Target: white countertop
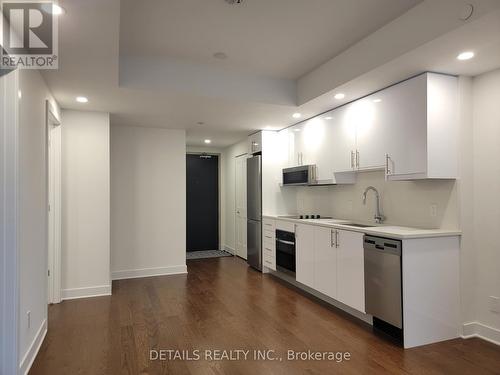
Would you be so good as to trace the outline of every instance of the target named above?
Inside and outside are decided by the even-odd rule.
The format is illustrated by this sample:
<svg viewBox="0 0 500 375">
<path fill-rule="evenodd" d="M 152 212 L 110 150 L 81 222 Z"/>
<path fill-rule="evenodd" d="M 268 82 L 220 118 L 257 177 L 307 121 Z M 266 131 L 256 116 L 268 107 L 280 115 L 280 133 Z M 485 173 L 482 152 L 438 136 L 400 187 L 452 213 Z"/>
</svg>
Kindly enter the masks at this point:
<svg viewBox="0 0 500 375">
<path fill-rule="evenodd" d="M 397 239 L 406 239 L 425 238 L 438 237 L 461 236 L 461 231 L 455 230 L 433 229 L 424 229 L 408 227 L 388 225 L 377 225 L 373 227 L 363 228 L 346 225 L 348 223 L 354 222 L 350 220 L 334 219 L 297 219 L 279 216 L 267 215 L 263 215 L 263 218 L 267 218 L 304 224 L 315 225 L 364 233 L 369 235 L 385 237 Z M 374 225 L 376 224 L 366 223 L 368 225 Z"/>
</svg>

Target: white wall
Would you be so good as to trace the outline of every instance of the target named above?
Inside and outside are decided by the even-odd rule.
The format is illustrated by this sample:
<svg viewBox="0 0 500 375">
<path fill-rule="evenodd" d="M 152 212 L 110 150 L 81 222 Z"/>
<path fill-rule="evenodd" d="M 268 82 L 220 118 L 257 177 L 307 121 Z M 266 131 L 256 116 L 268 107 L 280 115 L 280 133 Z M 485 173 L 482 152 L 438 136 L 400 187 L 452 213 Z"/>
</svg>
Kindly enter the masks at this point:
<svg viewBox="0 0 500 375">
<path fill-rule="evenodd" d="M 0 374 L 10 374 L 16 372 L 19 364 L 17 356 L 18 350 L 18 322 L 19 318 L 18 305 L 18 278 L 17 215 L 17 176 L 18 172 L 17 153 L 18 142 L 17 138 L 18 130 L 18 88 L 19 80 L 17 71 L 4 75 L 5 71 L 0 70 L 0 135 L 0 194 L 0 324 Z"/>
<path fill-rule="evenodd" d="M 247 143 L 245 139 L 224 149 L 223 154 L 223 165 L 222 169 L 224 174 L 224 182 L 223 186 L 224 192 L 223 198 L 224 204 L 224 220 L 223 224 L 224 230 L 223 244 L 226 249 L 233 253 L 235 252 L 236 241 L 235 236 L 235 223 L 236 219 L 235 210 L 235 185 L 236 157 L 247 153 Z"/>
<path fill-rule="evenodd" d="M 62 114 L 62 255 L 62 299 L 111 294 L 110 269 L 110 162 L 109 139 L 109 113 L 64 110 Z"/>
<path fill-rule="evenodd" d="M 461 310 L 463 323 L 476 320 L 476 282 L 477 252 L 474 240 L 474 202 L 473 197 L 474 187 L 473 168 L 474 162 L 473 139 L 473 104 L 472 85 L 473 79 L 470 77 L 459 77 L 460 122 L 461 126 L 459 145 L 460 154 L 459 159 L 459 169 L 460 177 L 457 183 L 459 196 L 460 216 L 460 226 L 462 231 L 461 242 L 460 266 L 461 280 L 461 300 L 462 306 Z"/>
<path fill-rule="evenodd" d="M 18 155 L 19 159 L 18 233 L 19 289 L 19 339 L 18 343 L 20 367 L 23 373 L 31 364 L 46 329 L 47 309 L 47 198 L 47 193 L 46 100 L 50 101 L 56 116 L 59 116 L 59 109 L 40 74 L 33 70 L 19 70 L 19 88 L 20 92 L 19 109 Z M 27 315 L 29 310 L 31 318 L 29 325 Z"/>
<path fill-rule="evenodd" d="M 500 141 L 500 69 L 474 78 L 473 83 L 473 179 L 474 183 L 473 190 L 474 245 L 476 258 L 476 289 L 475 293 L 476 319 L 479 323 L 496 329 L 496 340 L 500 343 L 500 313 L 491 312 L 488 301 L 489 296 L 500 297 L 500 248 L 497 231 L 500 227 L 500 205 L 498 201 L 498 197 L 500 190 L 500 160 L 498 152 Z M 494 331 L 489 331 L 491 335 Z"/>
<path fill-rule="evenodd" d="M 383 171 L 358 173 L 357 182 L 353 185 L 340 185 L 329 187 L 305 187 L 297 188 L 297 214 L 319 214 L 339 218 L 372 223 L 375 212 L 375 199 L 371 192 L 368 193 L 367 204 L 363 206 L 362 195 L 366 187 L 372 185 L 379 190 L 381 198 L 381 209 L 386 218 L 386 224 L 428 228 L 440 228 L 455 229 L 459 227 L 458 208 L 458 198 L 455 180 L 426 180 L 410 182 L 402 181 L 396 181 L 386 182 Z M 437 213 L 435 217 L 431 215 L 431 204 L 437 205 Z"/>
<path fill-rule="evenodd" d="M 164 129 L 113 125 L 111 129 L 111 266 L 113 279 L 186 272 L 186 154 L 185 131 Z"/>
</svg>

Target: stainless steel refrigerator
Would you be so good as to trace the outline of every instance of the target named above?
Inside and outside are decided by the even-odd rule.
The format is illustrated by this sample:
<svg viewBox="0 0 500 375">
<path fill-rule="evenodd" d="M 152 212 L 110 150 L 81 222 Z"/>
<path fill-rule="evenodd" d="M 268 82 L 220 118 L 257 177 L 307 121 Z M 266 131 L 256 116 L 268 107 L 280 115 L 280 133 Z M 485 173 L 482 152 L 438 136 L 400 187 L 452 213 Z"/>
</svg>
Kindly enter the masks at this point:
<svg viewBox="0 0 500 375">
<path fill-rule="evenodd" d="M 262 160 L 260 154 L 247 159 L 247 261 L 250 266 L 262 272 Z"/>
</svg>

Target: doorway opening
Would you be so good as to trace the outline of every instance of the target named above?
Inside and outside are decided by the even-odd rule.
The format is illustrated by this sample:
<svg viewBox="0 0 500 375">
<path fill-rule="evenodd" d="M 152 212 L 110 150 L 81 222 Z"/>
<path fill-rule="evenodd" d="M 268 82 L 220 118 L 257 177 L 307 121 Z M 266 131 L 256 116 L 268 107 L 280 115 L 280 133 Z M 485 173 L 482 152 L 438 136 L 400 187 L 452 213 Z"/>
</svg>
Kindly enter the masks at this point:
<svg viewBox="0 0 500 375">
<path fill-rule="evenodd" d="M 186 237 L 186 247 L 188 254 L 188 259 L 192 255 L 196 258 L 195 252 L 208 251 L 220 251 L 220 211 L 219 204 L 220 200 L 219 193 L 219 155 L 215 154 L 204 154 L 187 154 L 186 159 L 186 184 L 187 214 Z"/>
<path fill-rule="evenodd" d="M 47 273 L 48 279 L 47 283 L 48 289 L 47 298 L 49 304 L 57 303 L 61 303 L 61 193 L 61 125 L 54 113 L 49 102 L 47 100 L 46 108 L 47 154 L 46 152 L 47 169 L 48 219 L 47 224 L 48 268 Z"/>
</svg>

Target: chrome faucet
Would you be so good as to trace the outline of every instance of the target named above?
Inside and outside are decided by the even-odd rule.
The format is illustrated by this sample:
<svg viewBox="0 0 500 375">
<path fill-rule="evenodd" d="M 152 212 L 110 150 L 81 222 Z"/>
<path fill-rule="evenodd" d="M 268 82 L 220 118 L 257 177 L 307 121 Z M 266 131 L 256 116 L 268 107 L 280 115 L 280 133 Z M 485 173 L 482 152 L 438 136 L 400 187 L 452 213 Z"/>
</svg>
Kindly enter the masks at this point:
<svg viewBox="0 0 500 375">
<path fill-rule="evenodd" d="M 381 214 L 380 207 L 380 196 L 378 191 L 375 187 L 371 186 L 368 186 L 365 190 L 363 194 L 363 204 L 366 205 L 366 200 L 368 191 L 371 190 L 375 193 L 376 199 L 376 212 L 374 218 L 376 223 L 378 224 L 382 223 L 385 219 L 385 217 Z"/>
</svg>

